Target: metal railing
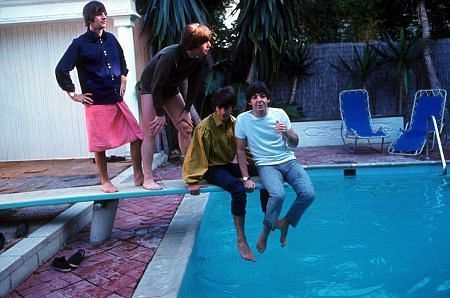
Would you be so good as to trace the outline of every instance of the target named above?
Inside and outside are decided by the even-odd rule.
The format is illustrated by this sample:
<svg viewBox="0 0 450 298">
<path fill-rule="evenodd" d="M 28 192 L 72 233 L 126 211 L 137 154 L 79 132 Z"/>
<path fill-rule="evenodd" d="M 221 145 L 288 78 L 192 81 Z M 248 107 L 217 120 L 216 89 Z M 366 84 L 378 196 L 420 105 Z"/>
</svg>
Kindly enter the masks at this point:
<svg viewBox="0 0 450 298">
<path fill-rule="evenodd" d="M 443 175 L 447 175 L 447 167 L 445 157 L 444 155 L 440 137 L 440 131 L 438 128 L 436 120 L 434 116 L 430 116 L 428 119 L 426 127 L 426 133 L 427 131 L 426 140 L 426 159 L 429 159 L 429 143 L 430 139 L 428 135 L 429 129 L 429 123 L 431 119 L 434 128 L 433 141 L 432 147 L 433 145 L 434 147 L 434 138 L 436 139 L 441 160 L 443 169 Z"/>
</svg>

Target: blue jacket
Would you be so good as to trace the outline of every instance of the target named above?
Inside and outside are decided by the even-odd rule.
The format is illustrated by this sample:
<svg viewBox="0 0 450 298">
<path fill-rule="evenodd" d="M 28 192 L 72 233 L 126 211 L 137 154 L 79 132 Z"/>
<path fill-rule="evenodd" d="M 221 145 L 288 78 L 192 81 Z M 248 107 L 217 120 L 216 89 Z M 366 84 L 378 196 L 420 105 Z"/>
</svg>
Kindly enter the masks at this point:
<svg viewBox="0 0 450 298">
<path fill-rule="evenodd" d="M 82 93 L 92 93 L 92 98 L 95 104 L 113 104 L 123 100 L 120 94 L 120 75 L 127 75 L 128 71 L 122 49 L 119 43 L 113 34 L 103 31 L 101 38 L 94 32 L 88 29 L 87 32 L 74 39 L 57 65 L 55 71 L 57 82 L 62 89 L 69 92 L 75 92 L 75 87 L 70 77 L 70 73 L 76 66 Z"/>
</svg>

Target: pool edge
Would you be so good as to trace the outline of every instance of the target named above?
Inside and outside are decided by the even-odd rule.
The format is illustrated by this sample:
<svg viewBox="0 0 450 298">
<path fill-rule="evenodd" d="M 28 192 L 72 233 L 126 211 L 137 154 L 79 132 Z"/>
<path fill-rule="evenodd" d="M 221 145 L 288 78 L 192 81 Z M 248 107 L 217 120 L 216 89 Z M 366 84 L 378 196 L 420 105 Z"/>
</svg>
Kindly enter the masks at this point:
<svg viewBox="0 0 450 298">
<path fill-rule="evenodd" d="M 189 195 L 185 195 L 162 240 L 153 258 L 147 267 L 134 292 L 132 297 L 177 297 L 184 277 L 197 235 L 199 228 L 209 197 L 209 192 L 195 197 Z"/>
</svg>

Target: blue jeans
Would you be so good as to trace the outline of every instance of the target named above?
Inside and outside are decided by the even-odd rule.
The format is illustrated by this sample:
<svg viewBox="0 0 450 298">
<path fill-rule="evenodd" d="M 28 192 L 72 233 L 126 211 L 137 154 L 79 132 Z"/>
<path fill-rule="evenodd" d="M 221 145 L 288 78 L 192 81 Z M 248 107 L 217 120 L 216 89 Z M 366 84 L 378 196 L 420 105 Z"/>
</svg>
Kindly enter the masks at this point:
<svg viewBox="0 0 450 298">
<path fill-rule="evenodd" d="M 209 183 L 219 186 L 225 190 L 230 193 L 232 199 L 231 202 L 231 211 L 233 215 L 238 216 L 244 216 L 246 213 L 246 209 L 247 197 L 245 188 L 240 178 L 242 177 L 238 164 L 231 163 L 230 164 L 218 166 L 209 167 L 204 177 L 207 181 Z M 260 194 L 261 206 L 263 212 L 265 212 L 267 201 L 267 192 L 261 190 Z"/>
<path fill-rule="evenodd" d="M 312 202 L 313 202 L 315 195 L 312 183 L 308 175 L 299 162 L 295 159 L 277 165 L 261 166 L 257 166 L 257 170 L 262 184 L 267 190 L 269 193 L 269 199 L 267 205 L 266 214 L 264 220 L 264 224 L 272 230 L 276 229 L 285 196 L 285 189 L 283 183 L 285 181 L 293 188 L 296 194 L 296 198 L 290 207 L 286 215 L 288 222 L 295 227 L 299 221 L 302 215 Z"/>
</svg>

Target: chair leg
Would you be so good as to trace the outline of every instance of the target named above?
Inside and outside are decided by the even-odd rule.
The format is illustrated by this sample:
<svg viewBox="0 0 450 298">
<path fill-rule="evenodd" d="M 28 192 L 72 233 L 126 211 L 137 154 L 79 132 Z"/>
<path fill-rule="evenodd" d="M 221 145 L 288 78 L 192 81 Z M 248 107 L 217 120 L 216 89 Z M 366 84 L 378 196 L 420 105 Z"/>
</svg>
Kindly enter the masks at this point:
<svg viewBox="0 0 450 298">
<path fill-rule="evenodd" d="M 351 145 L 347 144 L 345 138 L 347 137 L 344 134 L 344 126 L 342 122 L 341 127 L 341 136 L 343 143 L 343 144 L 345 148 L 346 149 L 350 152 L 355 153 L 356 145 L 354 145 L 354 147 L 352 151 Z M 356 140 L 355 138 L 355 142 L 356 144 Z"/>
<path fill-rule="evenodd" d="M 370 139 L 367 139 L 367 140 L 369 144 L 371 149 L 375 151 L 380 153 L 383 152 L 384 142 L 384 138 L 382 138 L 381 147 L 381 149 L 379 150 L 371 143 Z"/>
</svg>

